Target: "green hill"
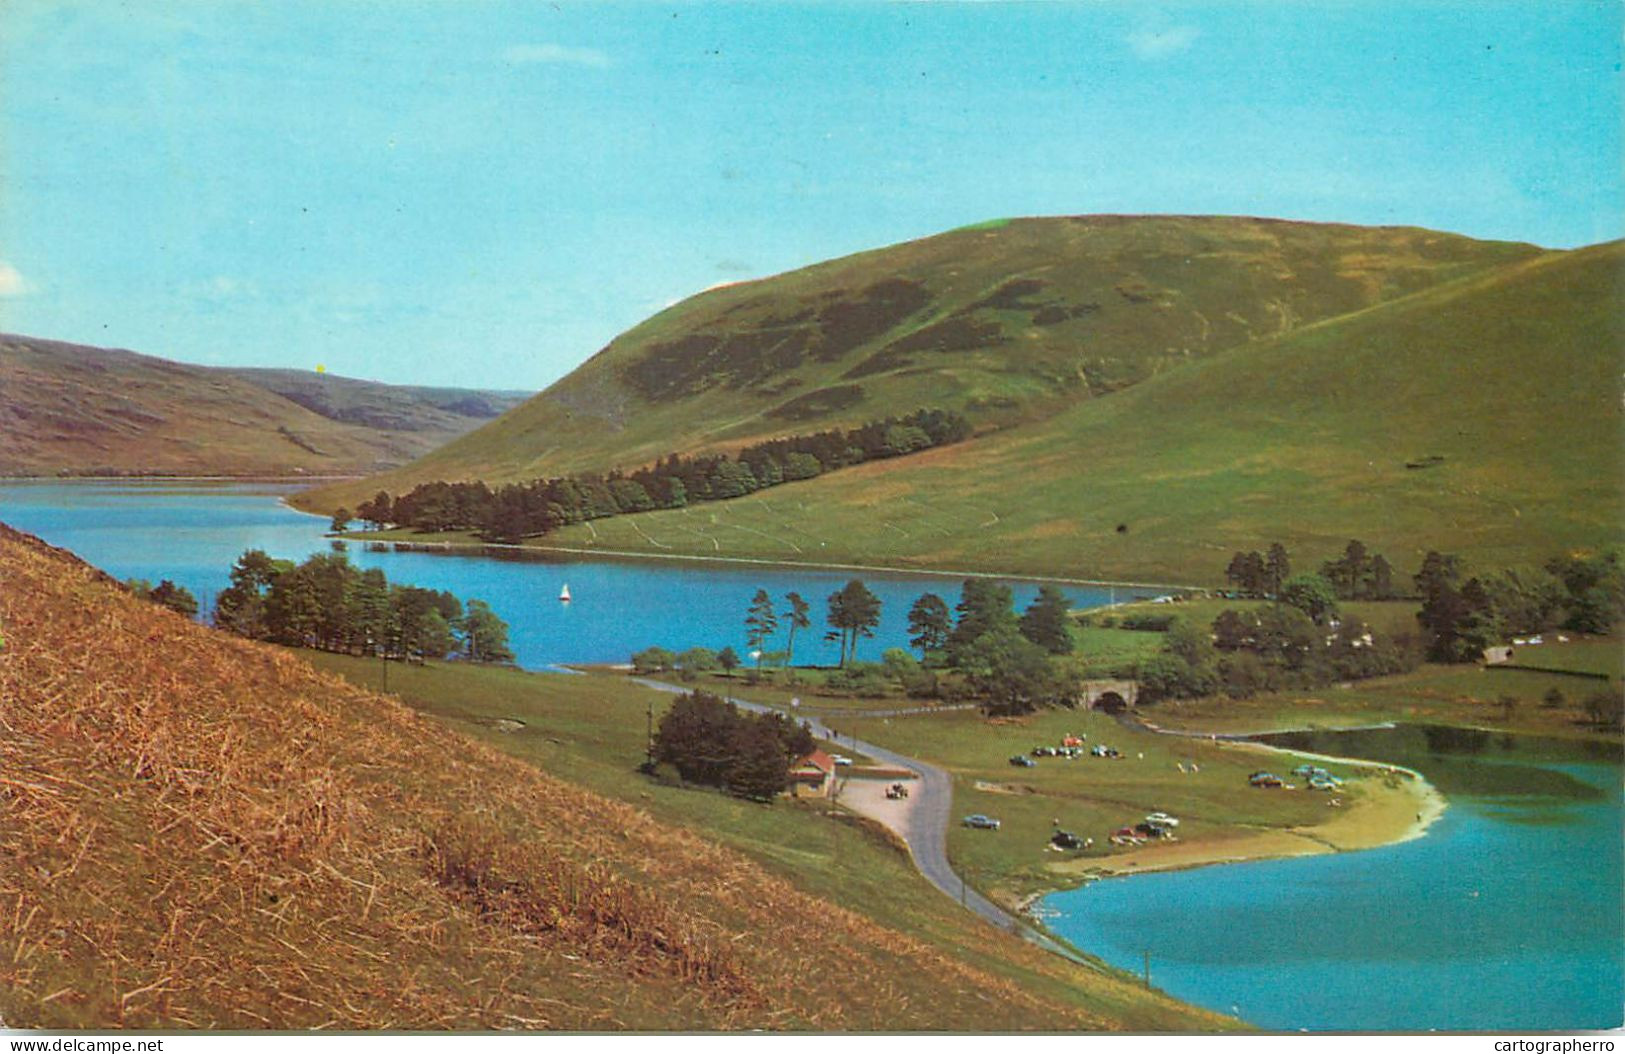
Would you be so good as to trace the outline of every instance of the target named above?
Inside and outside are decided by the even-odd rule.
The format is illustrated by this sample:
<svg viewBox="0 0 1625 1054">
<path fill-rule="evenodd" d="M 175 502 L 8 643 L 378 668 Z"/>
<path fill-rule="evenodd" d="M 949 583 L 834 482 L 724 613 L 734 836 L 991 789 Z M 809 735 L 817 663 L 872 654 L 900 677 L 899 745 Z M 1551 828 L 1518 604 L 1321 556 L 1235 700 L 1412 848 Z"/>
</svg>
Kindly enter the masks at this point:
<svg viewBox="0 0 1625 1054">
<path fill-rule="evenodd" d="M 350 505 L 382 488 L 396 494 L 431 479 L 527 480 L 550 474 L 642 465 L 668 452 L 732 448 L 754 439 L 859 422 L 930 405 L 962 411 L 983 428 L 1008 427 L 1040 419 L 1186 365 L 1489 268 L 1538 256 L 1534 246 L 1485 242 L 1413 228 L 1366 228 L 1245 218 L 1084 216 L 1015 220 L 971 227 L 693 296 L 632 329 L 529 403 L 400 471 L 311 493 L 302 502 L 313 509 Z"/>
<path fill-rule="evenodd" d="M 1125 392 L 1080 404 L 1052 418 L 909 458 L 871 463 L 733 501 L 593 522 L 545 537 L 543 544 L 678 555 L 727 556 L 1218 583 L 1231 552 L 1281 539 L 1306 567 L 1358 536 L 1408 573 L 1428 547 L 1459 552 L 1483 566 L 1540 559 L 1562 550 L 1620 543 L 1622 516 L 1621 350 L 1625 345 L 1621 307 L 1625 244 L 1617 242 L 1517 263 L 1160 375 Z"/>
<path fill-rule="evenodd" d="M 0 333 L 0 475 L 331 475 L 367 473 L 405 463 L 488 421 L 523 400 L 524 393 L 403 387 L 301 371 L 214 368 L 185 364 L 129 352 Z"/>
</svg>

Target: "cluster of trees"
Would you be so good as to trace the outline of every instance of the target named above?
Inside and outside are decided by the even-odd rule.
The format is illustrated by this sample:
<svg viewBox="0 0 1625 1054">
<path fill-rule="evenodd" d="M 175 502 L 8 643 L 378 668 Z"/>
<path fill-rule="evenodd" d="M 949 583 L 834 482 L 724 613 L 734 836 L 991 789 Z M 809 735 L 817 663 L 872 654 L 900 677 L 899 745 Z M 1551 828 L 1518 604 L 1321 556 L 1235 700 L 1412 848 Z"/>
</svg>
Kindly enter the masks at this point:
<svg viewBox="0 0 1625 1054">
<path fill-rule="evenodd" d="M 1136 672 L 1143 701 L 1204 696 L 1222 692 L 1237 700 L 1264 691 L 1313 688 L 1340 681 L 1355 680 L 1399 672 L 1414 667 L 1418 660 L 1412 640 L 1382 636 L 1357 618 L 1328 615 L 1319 621 L 1292 603 L 1278 602 L 1256 610 L 1223 610 L 1210 627 L 1185 619 L 1177 619 L 1168 631 L 1163 652 L 1141 663 Z"/>
<path fill-rule="evenodd" d="M 1446 663 L 1478 661 L 1485 648 L 1514 637 L 1561 629 L 1594 634 L 1607 633 L 1625 611 L 1625 571 L 1617 551 L 1595 554 L 1566 554 L 1552 558 L 1540 567 L 1512 567 L 1481 576 L 1467 577 L 1460 557 L 1429 551 L 1413 580 L 1423 602 L 1417 617 L 1427 637 L 1426 653 L 1431 660 Z"/>
<path fill-rule="evenodd" d="M 301 563 L 273 559 L 258 549 L 244 552 L 230 571 L 230 586 L 218 595 L 213 614 L 214 625 L 249 638 L 338 652 L 408 658 L 443 658 L 454 653 L 479 662 L 511 662 L 514 657 L 507 644 L 507 625 L 484 602 L 472 598 L 465 605 L 450 593 L 390 583 L 381 569 L 356 569 L 342 553 L 315 554 Z"/>
<path fill-rule="evenodd" d="M 806 724 L 798 725 L 778 713 L 750 714 L 714 695 L 700 690 L 679 697 L 661 720 L 651 747 L 653 762 L 672 765 L 685 781 L 719 787 L 748 798 L 770 800 L 786 787 L 791 763 L 811 752 L 815 742 Z"/>
<path fill-rule="evenodd" d="M 893 682 L 914 698 L 930 698 L 939 695 L 938 670 L 951 669 L 957 675 L 945 690 L 957 698 L 976 699 L 992 714 L 1024 714 L 1044 705 L 1071 705 L 1076 693 L 1075 680 L 1055 661 L 1073 650 L 1074 640 L 1069 627 L 1069 602 L 1057 587 L 1045 585 L 1024 612 L 1017 614 L 1011 587 L 986 579 L 967 579 L 955 609 L 934 593 L 922 593 L 908 612 L 908 630 L 919 659 L 899 648 L 888 649 L 881 664 L 856 660 L 858 642 L 873 637 L 881 621 L 882 601 L 857 578 L 827 597 L 825 640 L 838 644 L 840 663 L 825 682 L 830 690 L 879 695 Z M 780 606 L 766 590 L 757 590 L 743 620 L 754 676 L 765 664 L 793 664 L 796 633 L 811 626 L 811 605 L 797 593 L 788 593 Z M 730 648 L 720 653 L 701 647 L 678 653 L 662 648 L 649 648 L 632 655 L 634 670 L 643 673 L 674 671 L 690 681 L 699 673 L 720 668 L 729 672 L 740 663 Z M 782 651 L 770 647 L 782 630 L 786 641 Z"/>
<path fill-rule="evenodd" d="M 1226 578 L 1240 595 L 1246 597 L 1277 599 L 1294 583 L 1317 585 L 1316 579 L 1326 581 L 1334 598 L 1346 600 L 1383 600 L 1395 597 L 1393 567 L 1384 556 L 1370 552 L 1365 544 L 1352 539 L 1338 558 L 1323 563 L 1318 574 L 1293 576 L 1290 555 L 1280 542 L 1272 543 L 1265 554 L 1257 551 L 1235 553 L 1226 569 Z"/>
<path fill-rule="evenodd" d="M 147 579 L 131 578 L 125 582 L 126 587 L 137 597 L 156 603 L 189 618 L 195 618 L 199 610 L 198 600 L 189 590 L 168 579 L 162 579 L 155 588 Z"/>
<path fill-rule="evenodd" d="M 482 482 L 422 484 L 397 499 L 382 491 L 356 509 L 355 515 L 374 528 L 393 524 L 434 531 L 473 530 L 490 539 L 512 541 L 593 519 L 737 497 L 786 482 L 811 478 L 828 471 L 873 460 L 895 457 L 962 440 L 970 435 L 971 424 L 958 413 L 928 408 L 904 416 L 871 422 L 850 430 L 838 429 L 765 441 L 745 448 L 736 455 L 669 456 L 631 473 L 587 474 L 506 485 L 494 491 Z M 334 518 L 335 531 L 348 526 L 348 510 Z"/>
</svg>

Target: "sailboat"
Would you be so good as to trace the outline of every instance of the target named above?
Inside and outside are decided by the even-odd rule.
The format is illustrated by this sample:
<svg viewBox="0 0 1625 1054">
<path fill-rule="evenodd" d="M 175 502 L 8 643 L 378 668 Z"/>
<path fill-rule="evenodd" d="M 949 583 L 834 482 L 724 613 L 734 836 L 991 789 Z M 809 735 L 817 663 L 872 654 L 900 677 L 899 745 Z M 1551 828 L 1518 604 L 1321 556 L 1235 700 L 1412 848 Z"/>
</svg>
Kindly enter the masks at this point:
<svg viewBox="0 0 1625 1054">
<path fill-rule="evenodd" d="M 572 599 L 568 585 L 566 582 L 561 591 L 559 598 L 560 602 L 569 603 Z"/>
</svg>

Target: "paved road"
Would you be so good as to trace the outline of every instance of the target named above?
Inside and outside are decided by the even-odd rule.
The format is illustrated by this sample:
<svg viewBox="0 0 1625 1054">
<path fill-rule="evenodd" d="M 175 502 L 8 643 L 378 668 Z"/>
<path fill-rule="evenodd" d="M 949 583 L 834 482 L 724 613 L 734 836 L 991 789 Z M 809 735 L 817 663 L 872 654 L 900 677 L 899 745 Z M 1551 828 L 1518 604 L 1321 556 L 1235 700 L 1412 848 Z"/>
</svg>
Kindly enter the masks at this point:
<svg viewBox="0 0 1625 1054">
<path fill-rule="evenodd" d="M 814 736 L 849 747 L 882 763 L 915 772 L 919 782 L 911 791 L 913 806 L 904 816 L 893 816 L 889 825 L 906 842 L 916 868 L 932 885 L 990 923 L 1006 931 L 1015 932 L 1053 952 L 1077 961 L 1080 956 L 971 888 L 951 868 L 946 853 L 946 837 L 952 809 L 952 782 L 948 772 L 939 767 L 830 729 L 821 717 L 796 715 L 809 725 Z M 685 695 L 690 689 L 646 678 L 633 678 L 638 684 L 663 692 Z M 773 707 L 731 697 L 727 699 L 742 709 L 758 712 L 785 712 Z"/>
</svg>

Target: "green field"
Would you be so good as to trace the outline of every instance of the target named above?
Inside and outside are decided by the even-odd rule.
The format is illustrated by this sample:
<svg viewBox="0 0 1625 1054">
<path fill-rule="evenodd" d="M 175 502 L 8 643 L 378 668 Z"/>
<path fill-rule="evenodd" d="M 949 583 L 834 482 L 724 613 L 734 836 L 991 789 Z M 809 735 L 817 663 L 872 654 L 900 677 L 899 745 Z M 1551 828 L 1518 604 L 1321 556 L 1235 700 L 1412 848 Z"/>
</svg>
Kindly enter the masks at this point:
<svg viewBox="0 0 1625 1054">
<path fill-rule="evenodd" d="M 1591 725 L 1582 706 L 1586 697 L 1609 686 L 1599 680 L 1519 669 L 1427 664 L 1413 672 L 1313 690 L 1264 694 L 1247 700 L 1211 699 L 1164 702 L 1147 715 L 1164 727 L 1216 732 L 1345 727 L 1388 722 L 1421 722 L 1501 729 L 1512 732 L 1573 738 L 1608 737 Z M 1556 689 L 1564 698 L 1555 708 L 1547 702 L 1547 694 Z M 1509 713 L 1505 700 L 1514 700 Z M 1618 679 L 1611 686 L 1618 692 Z"/>
<path fill-rule="evenodd" d="M 1573 640 L 1560 643 L 1554 634 L 1548 634 L 1543 644 L 1516 647 L 1509 666 L 1547 671 L 1555 670 L 1606 676 L 1618 680 L 1625 676 L 1625 640 Z"/>
<path fill-rule="evenodd" d="M 986 927 L 928 885 L 890 837 L 839 811 L 809 802 L 751 803 L 716 792 L 671 786 L 637 774 L 651 713 L 656 721 L 672 698 L 613 675 L 541 675 L 452 664 L 390 665 L 390 691 L 415 708 L 558 777 L 637 806 L 665 824 L 693 830 L 741 850 L 810 893 L 833 900 L 1044 996 L 1146 1030 L 1223 1028 L 1223 1019 L 1173 1003 L 1110 970 L 1079 967 L 1017 941 L 988 941 Z M 317 666 L 367 687 L 379 688 L 380 670 L 376 661 L 322 653 L 299 652 Z M 889 980 L 907 992 L 909 977 Z"/>
</svg>

